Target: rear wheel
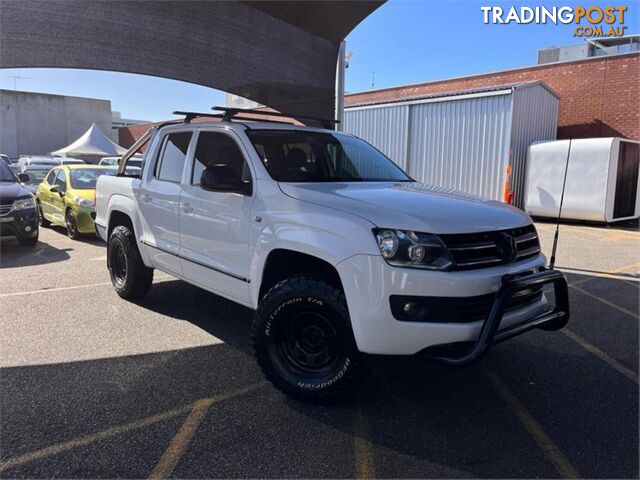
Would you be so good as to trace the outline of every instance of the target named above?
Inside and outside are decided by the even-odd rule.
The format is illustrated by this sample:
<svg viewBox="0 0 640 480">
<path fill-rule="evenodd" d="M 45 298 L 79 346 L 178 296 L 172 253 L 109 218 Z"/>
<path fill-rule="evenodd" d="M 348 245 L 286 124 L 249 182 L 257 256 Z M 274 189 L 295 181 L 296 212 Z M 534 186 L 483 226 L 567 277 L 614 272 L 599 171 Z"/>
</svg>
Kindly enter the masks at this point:
<svg viewBox="0 0 640 480">
<path fill-rule="evenodd" d="M 40 202 L 38 200 L 37 205 L 37 207 L 39 223 L 40 226 L 46 228 L 50 227 L 51 223 L 51 222 L 46 219 L 43 212 L 42 207 Z"/>
<path fill-rule="evenodd" d="M 65 216 L 65 221 L 68 237 L 75 240 L 79 239 L 79 234 L 77 226 L 77 222 L 74 214 L 71 209 L 67 209 Z"/>
<path fill-rule="evenodd" d="M 335 400 L 346 395 L 352 390 L 360 376 L 361 360 L 352 334 L 346 302 L 343 292 L 320 279 L 305 277 L 293 277 L 277 284 L 263 298 L 255 315 L 252 328 L 252 340 L 255 356 L 265 375 L 275 386 L 283 392 L 303 400 L 323 402 Z"/>
<path fill-rule="evenodd" d="M 153 278 L 153 269 L 145 266 L 140 255 L 133 232 L 126 226 L 121 225 L 114 228 L 109 238 L 107 248 L 107 264 L 113 286 L 120 297 L 127 299 L 137 299 L 145 296 L 151 286 Z"/>
</svg>

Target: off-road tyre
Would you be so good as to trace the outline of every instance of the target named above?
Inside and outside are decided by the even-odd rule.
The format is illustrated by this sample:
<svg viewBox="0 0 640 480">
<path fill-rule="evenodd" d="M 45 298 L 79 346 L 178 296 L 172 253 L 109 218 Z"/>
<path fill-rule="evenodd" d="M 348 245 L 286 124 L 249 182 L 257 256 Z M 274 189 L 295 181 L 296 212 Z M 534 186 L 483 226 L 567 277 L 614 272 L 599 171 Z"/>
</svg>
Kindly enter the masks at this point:
<svg viewBox="0 0 640 480">
<path fill-rule="evenodd" d="M 149 290 L 153 280 L 153 269 L 145 266 L 140 255 L 132 230 L 126 226 L 121 225 L 114 228 L 109 237 L 107 247 L 107 265 L 113 287 L 120 297 L 129 300 L 141 299 Z"/>
<path fill-rule="evenodd" d="M 303 276 L 297 276 L 281 281 L 270 289 L 261 300 L 252 322 L 252 345 L 257 362 L 268 380 L 282 392 L 300 400 L 321 403 L 334 402 L 349 396 L 361 378 L 362 372 L 362 359 L 355 344 L 344 292 L 321 279 Z"/>
</svg>

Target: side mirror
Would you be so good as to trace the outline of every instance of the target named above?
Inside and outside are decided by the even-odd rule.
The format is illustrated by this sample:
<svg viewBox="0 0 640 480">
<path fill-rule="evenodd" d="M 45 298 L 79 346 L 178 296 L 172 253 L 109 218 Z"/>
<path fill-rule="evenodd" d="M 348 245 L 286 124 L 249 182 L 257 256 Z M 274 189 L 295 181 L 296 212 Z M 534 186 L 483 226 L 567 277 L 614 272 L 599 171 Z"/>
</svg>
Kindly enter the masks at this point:
<svg viewBox="0 0 640 480">
<path fill-rule="evenodd" d="M 252 191 L 252 186 L 251 182 L 245 182 L 238 175 L 236 171 L 227 165 L 220 164 L 208 166 L 202 173 L 200 180 L 200 186 L 203 190 L 212 191 L 217 191 L 235 193 L 239 193 L 243 195 L 251 195 Z"/>
<path fill-rule="evenodd" d="M 19 181 L 22 183 L 29 183 L 30 179 L 29 175 L 25 173 L 19 173 L 18 176 Z"/>
<path fill-rule="evenodd" d="M 63 196 L 65 193 L 62 189 L 61 185 L 55 184 L 57 185 L 53 185 L 50 189 L 50 192 L 57 193 L 61 196 Z"/>
</svg>

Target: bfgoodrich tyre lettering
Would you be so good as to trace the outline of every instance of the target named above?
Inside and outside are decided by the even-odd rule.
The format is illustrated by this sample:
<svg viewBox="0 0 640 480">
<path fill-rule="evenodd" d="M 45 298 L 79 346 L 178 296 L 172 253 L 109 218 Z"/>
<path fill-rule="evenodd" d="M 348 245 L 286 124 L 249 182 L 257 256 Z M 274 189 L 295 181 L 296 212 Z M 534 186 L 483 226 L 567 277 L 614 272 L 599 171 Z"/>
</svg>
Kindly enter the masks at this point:
<svg viewBox="0 0 640 480">
<path fill-rule="evenodd" d="M 328 401 L 344 395 L 351 390 L 359 377 L 361 368 L 360 361 L 351 329 L 346 302 L 343 292 L 320 279 L 301 276 L 284 280 L 272 288 L 265 296 L 259 306 L 254 319 L 252 334 L 253 347 L 258 362 L 268 379 L 283 392 L 305 400 Z"/>
</svg>

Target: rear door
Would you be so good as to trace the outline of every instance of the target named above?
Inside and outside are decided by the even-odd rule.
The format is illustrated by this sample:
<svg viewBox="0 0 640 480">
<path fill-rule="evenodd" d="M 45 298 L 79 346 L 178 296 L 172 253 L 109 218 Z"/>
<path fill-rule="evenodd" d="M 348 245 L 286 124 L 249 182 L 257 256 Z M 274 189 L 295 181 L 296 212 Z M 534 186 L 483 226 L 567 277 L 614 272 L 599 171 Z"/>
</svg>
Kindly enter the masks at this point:
<svg viewBox="0 0 640 480">
<path fill-rule="evenodd" d="M 146 169 L 143 182 L 139 191 L 139 207 L 143 224 L 142 236 L 141 241 L 146 247 L 154 265 L 163 270 L 180 275 L 182 271 L 178 255 L 180 246 L 179 215 L 180 198 L 182 191 L 181 183 L 192 136 L 192 131 L 171 131 L 159 139 L 160 144 L 153 168 Z"/>
</svg>

